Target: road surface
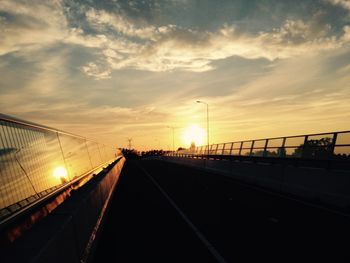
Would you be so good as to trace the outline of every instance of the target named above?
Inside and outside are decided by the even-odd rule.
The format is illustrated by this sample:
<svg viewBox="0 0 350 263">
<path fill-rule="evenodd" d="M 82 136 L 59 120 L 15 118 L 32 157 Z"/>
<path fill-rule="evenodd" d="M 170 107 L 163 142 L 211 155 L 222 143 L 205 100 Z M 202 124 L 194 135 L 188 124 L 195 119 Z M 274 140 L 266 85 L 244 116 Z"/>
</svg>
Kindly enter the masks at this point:
<svg viewBox="0 0 350 263">
<path fill-rule="evenodd" d="M 107 262 L 106 258 L 111 257 L 116 262 L 285 262 L 350 262 L 349 240 L 350 236 L 350 221 L 348 216 L 337 213 L 251 186 L 220 175 L 209 173 L 179 165 L 153 160 L 128 160 L 123 171 L 114 196 L 109 214 L 98 245 L 95 260 L 97 262 Z"/>
</svg>

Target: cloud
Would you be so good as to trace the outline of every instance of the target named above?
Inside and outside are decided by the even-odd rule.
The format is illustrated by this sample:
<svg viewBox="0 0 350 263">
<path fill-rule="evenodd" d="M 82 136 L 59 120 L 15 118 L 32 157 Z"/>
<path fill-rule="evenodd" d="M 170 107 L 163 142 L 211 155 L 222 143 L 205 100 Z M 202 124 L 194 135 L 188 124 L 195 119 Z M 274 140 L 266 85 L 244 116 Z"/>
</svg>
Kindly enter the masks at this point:
<svg viewBox="0 0 350 263">
<path fill-rule="evenodd" d="M 270 60 L 290 58 L 313 52 L 317 52 L 339 48 L 349 40 L 349 30 L 345 26 L 343 35 L 337 36 L 331 34 L 331 25 L 322 23 L 320 17 L 326 15 L 320 11 L 314 14 L 307 20 L 296 20 L 288 19 L 279 27 L 268 29 L 257 34 L 244 32 L 233 24 L 225 24 L 216 30 L 210 31 L 188 28 L 177 25 L 151 25 L 143 21 L 126 16 L 122 11 L 112 13 L 105 10 L 83 7 L 79 9 L 85 16 L 85 28 L 73 26 L 68 22 L 67 13 L 73 12 L 59 0 L 53 1 L 33 1 L 30 6 L 24 2 L 4 0 L 0 4 L 0 10 L 6 14 L 1 16 L 2 21 L 0 29 L 4 33 L 0 45 L 0 56 L 11 52 L 38 49 L 59 43 L 64 43 L 68 45 L 78 45 L 94 49 L 94 52 L 100 54 L 98 61 L 91 61 L 79 68 L 88 76 L 101 80 L 110 78 L 112 70 L 118 70 L 127 68 L 141 70 L 160 72 L 179 70 L 184 71 L 203 72 L 215 69 L 213 62 L 235 56 L 243 57 L 248 59 L 265 58 Z M 343 3 L 335 0 L 334 3 Z M 88 26 L 94 29 L 89 31 Z"/>
<path fill-rule="evenodd" d="M 271 136 L 281 136 L 306 133 L 328 132 L 334 130 L 349 130 L 349 124 L 341 121 L 349 117 L 350 103 L 350 81 L 348 57 L 350 49 L 348 45 L 340 49 L 320 54 L 310 52 L 309 54 L 299 57 L 273 61 L 269 70 L 259 74 L 247 76 L 241 75 L 244 79 L 249 78 L 246 83 L 241 83 L 235 78 L 236 72 L 231 65 L 224 65 L 232 69 L 222 76 L 216 71 L 204 75 L 200 86 L 202 90 L 198 89 L 195 93 L 191 92 L 191 87 L 196 86 L 196 78 L 192 78 L 187 86 L 184 80 L 181 89 L 182 93 L 178 97 L 166 99 L 162 98 L 154 103 L 165 108 L 161 110 L 172 112 L 174 125 L 181 127 L 190 123 L 198 123 L 205 126 L 205 115 L 203 107 L 196 107 L 194 101 L 198 99 L 208 102 L 210 106 L 212 129 L 212 141 L 219 142 L 255 138 Z M 221 92 L 222 87 L 232 87 L 229 94 Z M 217 78 L 223 81 L 219 83 L 212 82 L 208 86 L 206 82 Z M 213 90 L 212 94 L 204 94 L 208 89 Z M 205 77 L 210 75 L 210 80 Z"/>
<path fill-rule="evenodd" d="M 344 32 L 344 33 L 341 38 L 341 41 L 345 43 L 350 42 L 350 26 L 344 26 L 343 30 Z"/>
<path fill-rule="evenodd" d="M 150 26 L 138 28 L 132 23 L 127 20 L 127 18 L 117 14 L 111 14 L 107 12 L 102 10 L 98 11 L 94 9 L 91 9 L 86 12 L 87 21 L 93 26 L 97 29 L 102 29 L 106 26 L 110 26 L 118 32 L 123 34 L 127 36 L 136 37 L 143 39 L 149 39 L 153 37 L 156 33 L 156 29 L 154 26 Z"/>
<path fill-rule="evenodd" d="M 22 1 L 18 1 L 4 0 L 0 2 L 1 21 L 0 26 L 1 37 L 0 44 L 0 55 L 3 55 L 7 53 L 25 49 L 34 49 L 41 48 L 46 45 L 55 43 L 65 37 L 66 33 L 67 23 L 63 11 L 63 7 L 61 1 L 32 1 L 29 3 Z"/>
<path fill-rule="evenodd" d="M 111 71 L 110 69 L 106 69 L 100 66 L 99 66 L 92 62 L 89 63 L 81 68 L 81 69 L 86 75 L 94 77 L 97 80 L 105 79 L 109 79 L 111 76 Z"/>
<path fill-rule="evenodd" d="M 342 6 L 344 8 L 349 10 L 350 12 L 350 1 L 348 0 L 327 0 L 328 2 L 333 4 L 336 5 Z"/>
<path fill-rule="evenodd" d="M 111 46 L 113 39 L 106 49 L 102 51 L 107 63 L 113 69 L 131 68 L 150 71 L 166 71 L 179 70 L 201 72 L 214 69 L 212 62 L 234 56 L 239 56 L 250 59 L 265 58 L 272 60 L 279 58 L 290 58 L 308 53 L 340 48 L 348 39 L 344 36 L 338 37 L 330 34 L 332 27 L 328 24 L 322 24 L 320 19 L 325 13 L 319 12 L 313 15 L 309 21 L 297 20 L 288 20 L 280 27 L 267 31 L 261 32 L 257 35 L 241 32 L 233 25 L 224 25 L 218 30 L 213 32 L 203 31 L 172 25 L 158 27 L 152 26 L 135 26 L 136 22 L 118 15 L 100 11 L 89 10 L 87 14 L 88 22 L 103 32 L 107 32 L 105 27 L 111 27 L 119 33 L 125 44 L 123 50 Z M 133 41 L 132 36 L 143 40 L 141 41 Z M 107 35 L 108 39 L 112 35 Z"/>
</svg>

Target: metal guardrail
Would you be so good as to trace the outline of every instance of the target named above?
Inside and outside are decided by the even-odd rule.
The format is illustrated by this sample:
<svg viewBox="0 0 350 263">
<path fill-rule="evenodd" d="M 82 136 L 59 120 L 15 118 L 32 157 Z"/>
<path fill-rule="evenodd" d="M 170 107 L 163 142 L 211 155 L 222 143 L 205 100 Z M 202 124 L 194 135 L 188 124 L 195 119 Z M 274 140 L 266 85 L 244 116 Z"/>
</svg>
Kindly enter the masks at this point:
<svg viewBox="0 0 350 263">
<path fill-rule="evenodd" d="M 350 131 L 341 131 L 339 132 L 323 133 L 293 136 L 262 139 L 241 141 L 216 144 L 209 145 L 209 152 L 208 150 L 208 146 L 200 146 L 193 149 L 183 150 L 168 154 L 171 156 L 192 155 L 203 156 L 207 155 L 214 156 L 230 156 L 280 158 L 286 158 L 311 159 L 323 160 L 336 159 L 341 160 L 346 159 L 350 159 Z"/>
<path fill-rule="evenodd" d="M 0 219 L 5 218 L 13 214 L 45 197 L 82 177 L 91 171 L 113 160 L 122 155 L 120 151 L 86 138 L 52 128 L 14 118 L 6 115 L 0 114 Z"/>
</svg>

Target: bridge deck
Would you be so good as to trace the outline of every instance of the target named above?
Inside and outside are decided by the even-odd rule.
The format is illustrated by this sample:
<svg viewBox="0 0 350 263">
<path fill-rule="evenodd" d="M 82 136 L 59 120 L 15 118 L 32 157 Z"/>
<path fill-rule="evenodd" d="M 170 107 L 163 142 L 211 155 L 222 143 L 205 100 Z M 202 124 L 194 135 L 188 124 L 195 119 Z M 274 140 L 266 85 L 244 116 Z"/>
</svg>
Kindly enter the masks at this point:
<svg viewBox="0 0 350 263">
<path fill-rule="evenodd" d="M 103 258 L 110 256 L 119 262 L 224 262 L 223 258 L 228 262 L 255 261 L 258 257 L 259 261 L 288 262 L 320 261 L 337 262 L 349 262 L 350 256 L 347 242 L 350 232 L 350 222 L 349 217 L 295 200 L 243 184 L 227 178 L 182 166 L 156 161 L 129 161 L 126 164 L 114 197 L 108 218 L 97 249 L 95 262 L 103 262 Z M 170 203 L 163 193 L 163 189 L 171 199 Z M 180 212 L 174 209 L 173 200 Z M 158 188 L 158 183 L 162 190 Z"/>
<path fill-rule="evenodd" d="M 109 262 L 109 259 L 113 258 L 115 262 L 216 262 L 210 253 L 176 211 L 162 194 L 135 162 L 131 161 L 127 161 L 125 165 L 112 202 L 112 206 L 97 249 L 96 262 Z"/>
</svg>

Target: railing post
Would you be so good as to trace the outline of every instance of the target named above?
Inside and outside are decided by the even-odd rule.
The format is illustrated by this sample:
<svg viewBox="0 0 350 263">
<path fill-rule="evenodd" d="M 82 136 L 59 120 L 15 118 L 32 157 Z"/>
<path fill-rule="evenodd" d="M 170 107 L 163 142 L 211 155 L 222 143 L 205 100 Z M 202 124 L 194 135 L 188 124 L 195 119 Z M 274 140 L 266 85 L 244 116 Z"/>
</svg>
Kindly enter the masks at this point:
<svg viewBox="0 0 350 263">
<path fill-rule="evenodd" d="M 267 148 L 269 140 L 270 139 L 266 139 L 264 147 L 263 156 L 264 157 L 268 156 L 267 155 Z"/>
<path fill-rule="evenodd" d="M 300 157 L 303 158 L 305 155 L 305 151 L 308 140 L 308 135 L 305 135 L 304 142 L 302 149 L 302 152 Z"/>
<path fill-rule="evenodd" d="M 241 140 L 240 145 L 239 154 L 237 155 L 241 156 L 242 146 L 243 146 L 243 142 Z"/>
<path fill-rule="evenodd" d="M 230 155 L 232 155 L 233 147 L 234 143 L 232 141 L 230 149 Z"/>
<path fill-rule="evenodd" d="M 336 144 L 336 142 L 338 134 L 336 131 L 333 135 L 332 143 L 331 148 L 331 152 L 333 158 L 335 154 L 334 151 Z"/>
<path fill-rule="evenodd" d="M 279 157 L 286 157 L 287 153 L 287 151 L 285 147 L 285 143 L 287 138 L 285 136 L 283 139 L 281 148 L 284 149 L 285 153 L 285 156 L 281 156 L 281 152 L 280 155 Z"/>
<path fill-rule="evenodd" d="M 255 140 L 253 140 L 252 143 L 250 151 L 249 156 L 252 156 L 252 154 L 254 147 Z"/>
</svg>

